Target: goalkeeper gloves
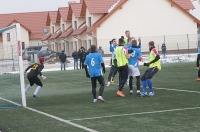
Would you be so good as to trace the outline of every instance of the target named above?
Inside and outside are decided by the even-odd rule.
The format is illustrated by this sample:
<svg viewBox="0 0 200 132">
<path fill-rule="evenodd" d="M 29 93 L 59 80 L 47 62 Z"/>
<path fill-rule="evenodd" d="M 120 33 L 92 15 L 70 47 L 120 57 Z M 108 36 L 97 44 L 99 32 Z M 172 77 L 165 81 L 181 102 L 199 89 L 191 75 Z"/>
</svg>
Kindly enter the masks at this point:
<svg viewBox="0 0 200 132">
<path fill-rule="evenodd" d="M 47 77 L 43 75 L 41 76 L 43 80 L 47 79 L 45 78 Z"/>
<path fill-rule="evenodd" d="M 149 67 L 150 63 L 145 63 L 142 65 Z"/>
</svg>

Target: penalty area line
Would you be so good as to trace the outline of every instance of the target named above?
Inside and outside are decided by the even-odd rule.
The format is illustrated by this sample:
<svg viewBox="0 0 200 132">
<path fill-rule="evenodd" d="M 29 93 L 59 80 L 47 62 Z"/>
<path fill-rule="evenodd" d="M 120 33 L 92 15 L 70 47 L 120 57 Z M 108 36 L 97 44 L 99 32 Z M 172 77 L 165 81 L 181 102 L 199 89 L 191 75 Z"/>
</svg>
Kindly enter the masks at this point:
<svg viewBox="0 0 200 132">
<path fill-rule="evenodd" d="M 135 113 L 125 114 L 111 115 L 106 116 L 94 117 L 86 118 L 76 119 L 68 120 L 71 121 L 81 121 L 86 120 L 101 119 L 105 118 L 120 117 L 127 116 L 142 115 L 149 114 L 164 113 L 169 112 L 182 111 L 191 110 L 200 109 L 200 107 L 192 107 L 194 108 L 189 108 L 177 109 L 165 110 L 157 111 L 147 112 Z"/>
<path fill-rule="evenodd" d="M 97 131 L 84 126 L 74 123 L 68 120 L 66 120 L 56 116 L 43 112 L 29 107 L 22 107 L 28 110 L 39 114 L 44 115 L 51 118 L 61 122 L 63 122 L 70 125 L 75 127 L 78 128 L 85 130 L 89 132 L 99 132 Z M 22 105 L 17 103 L 10 100 L 8 100 L 4 98 L 0 97 L 0 100 L 2 100 L 13 104 L 18 106 L 22 106 Z"/>
</svg>

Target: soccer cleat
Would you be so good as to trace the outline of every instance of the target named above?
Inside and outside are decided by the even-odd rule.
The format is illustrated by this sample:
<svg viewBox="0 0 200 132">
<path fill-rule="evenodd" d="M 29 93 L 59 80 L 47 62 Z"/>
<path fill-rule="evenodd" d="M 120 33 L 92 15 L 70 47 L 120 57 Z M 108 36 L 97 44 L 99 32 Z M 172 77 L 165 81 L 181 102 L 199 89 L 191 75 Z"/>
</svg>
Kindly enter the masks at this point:
<svg viewBox="0 0 200 132">
<path fill-rule="evenodd" d="M 93 103 L 96 103 L 97 101 L 97 99 L 93 99 Z"/>
<path fill-rule="evenodd" d="M 154 92 L 149 92 L 149 95 L 147 96 L 154 96 L 155 95 Z"/>
<path fill-rule="evenodd" d="M 38 96 L 34 95 L 32 96 L 35 98 Z"/>
<path fill-rule="evenodd" d="M 123 92 L 118 90 L 117 93 L 117 95 L 121 97 L 125 97 L 126 96 L 122 93 Z"/>
<path fill-rule="evenodd" d="M 140 97 L 144 97 L 147 96 L 147 92 L 144 93 L 143 91 L 141 94 L 140 92 Z"/>
<path fill-rule="evenodd" d="M 195 79 L 198 81 L 200 81 L 200 78 Z"/>
<path fill-rule="evenodd" d="M 111 83 L 114 83 L 114 78 L 111 78 Z"/>
<path fill-rule="evenodd" d="M 98 100 L 102 102 L 106 102 L 105 101 L 102 96 L 98 96 Z"/>
<path fill-rule="evenodd" d="M 137 90 L 136 94 L 139 95 L 140 95 L 140 90 Z"/>
<path fill-rule="evenodd" d="M 130 95 L 134 94 L 133 93 L 133 90 L 130 90 Z"/>
<path fill-rule="evenodd" d="M 110 86 L 110 82 L 108 81 L 106 86 Z"/>
</svg>

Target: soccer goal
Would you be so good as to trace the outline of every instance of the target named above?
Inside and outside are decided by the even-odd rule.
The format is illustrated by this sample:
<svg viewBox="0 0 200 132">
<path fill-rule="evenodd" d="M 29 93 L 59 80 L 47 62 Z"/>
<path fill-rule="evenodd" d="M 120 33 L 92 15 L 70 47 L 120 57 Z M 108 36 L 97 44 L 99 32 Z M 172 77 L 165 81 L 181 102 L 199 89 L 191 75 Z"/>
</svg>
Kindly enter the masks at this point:
<svg viewBox="0 0 200 132">
<path fill-rule="evenodd" d="M 24 107 L 26 106 L 26 102 L 24 77 L 24 73 L 22 55 L 22 48 L 21 37 L 20 24 L 18 23 L 13 24 L 13 25 L 0 29 L 0 109 L 3 108 L 18 106 L 22 106 Z"/>
</svg>

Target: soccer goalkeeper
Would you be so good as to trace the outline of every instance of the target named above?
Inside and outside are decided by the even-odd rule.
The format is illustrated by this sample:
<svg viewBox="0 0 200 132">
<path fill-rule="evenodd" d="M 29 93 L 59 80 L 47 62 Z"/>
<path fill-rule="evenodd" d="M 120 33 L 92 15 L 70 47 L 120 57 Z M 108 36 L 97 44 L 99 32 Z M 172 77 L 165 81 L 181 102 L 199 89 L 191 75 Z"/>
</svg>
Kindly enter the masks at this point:
<svg viewBox="0 0 200 132">
<path fill-rule="evenodd" d="M 38 77 L 38 74 L 41 74 L 39 75 L 43 78 L 41 79 L 46 79 L 46 77 L 42 75 L 41 71 L 42 71 L 44 67 L 43 62 L 44 64 L 44 57 L 40 57 L 39 59 L 39 63 L 34 63 L 36 64 L 31 65 L 28 67 L 27 68 L 25 71 L 25 73 L 30 69 L 31 69 L 27 76 L 28 80 L 29 80 L 29 84 L 27 85 L 25 90 L 26 92 L 27 94 L 27 92 L 31 87 L 32 86 L 35 84 L 38 85 L 33 95 L 33 97 L 37 97 L 38 94 L 43 85 L 41 81 Z"/>
</svg>

